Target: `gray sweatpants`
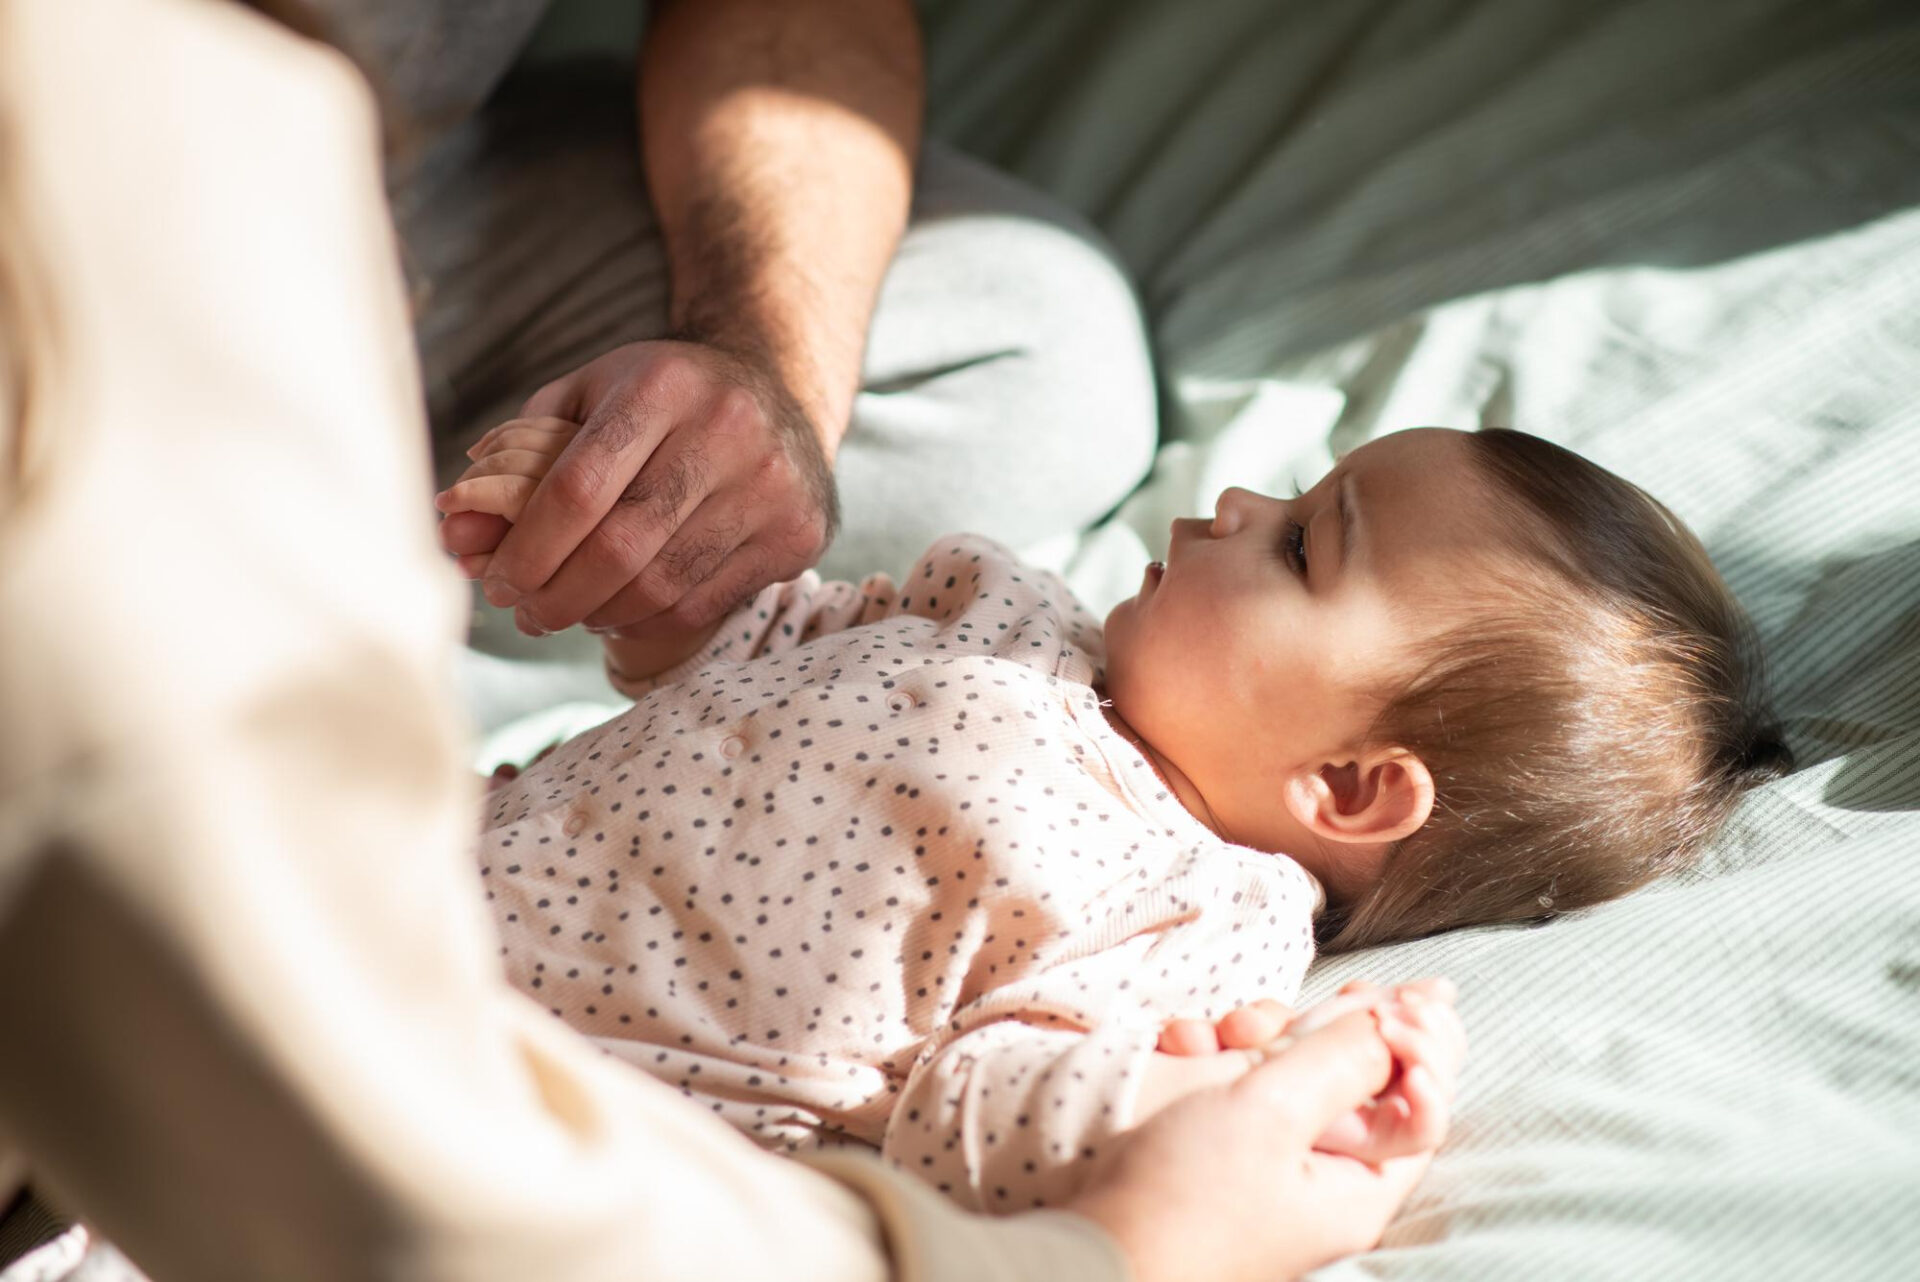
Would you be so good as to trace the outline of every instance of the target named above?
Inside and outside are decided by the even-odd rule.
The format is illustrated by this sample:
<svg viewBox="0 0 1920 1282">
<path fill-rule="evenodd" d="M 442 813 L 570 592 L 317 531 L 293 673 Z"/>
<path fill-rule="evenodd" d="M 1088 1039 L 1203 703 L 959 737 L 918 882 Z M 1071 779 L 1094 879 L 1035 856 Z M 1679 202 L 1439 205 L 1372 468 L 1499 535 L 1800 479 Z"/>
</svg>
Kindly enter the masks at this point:
<svg viewBox="0 0 1920 1282">
<path fill-rule="evenodd" d="M 1017 548 L 1085 527 L 1119 502 L 1145 476 L 1155 447 L 1157 414 L 1149 353 L 1137 301 L 1114 259 L 1087 223 L 1009 178 L 929 141 L 922 150 L 909 229 L 884 282 L 866 352 L 863 385 L 835 466 L 844 522 L 821 568 L 830 578 L 903 571 L 935 536 L 961 530 L 985 533 Z M 593 62 L 528 69 L 508 80 L 487 104 L 393 182 L 395 210 L 422 293 L 417 326 L 442 481 L 461 470 L 464 447 L 544 383 L 623 343 L 667 331 L 667 265 L 638 160 L 630 70 L 617 64 Z M 474 642 L 481 649 L 526 654 L 503 624 L 482 605 Z"/>
</svg>

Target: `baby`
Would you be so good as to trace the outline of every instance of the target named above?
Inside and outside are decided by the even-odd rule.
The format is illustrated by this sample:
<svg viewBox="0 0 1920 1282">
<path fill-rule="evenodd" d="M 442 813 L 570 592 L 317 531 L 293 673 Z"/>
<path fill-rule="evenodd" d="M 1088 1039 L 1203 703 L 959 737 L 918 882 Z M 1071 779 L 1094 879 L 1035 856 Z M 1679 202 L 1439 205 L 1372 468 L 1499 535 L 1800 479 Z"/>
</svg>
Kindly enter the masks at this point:
<svg viewBox="0 0 1920 1282">
<path fill-rule="evenodd" d="M 1157 1053 L 1242 1045 L 1280 1030 L 1312 955 L 1472 924 L 1546 917 L 1624 893 L 1683 862 L 1709 837 L 1742 789 L 1788 762 L 1765 707 L 1743 617 L 1691 534 L 1646 494 L 1565 450 L 1517 432 L 1419 430 L 1362 445 L 1308 492 L 1284 499 L 1227 489 L 1212 519 L 1174 521 L 1167 554 L 1099 627 L 1058 581 L 975 536 L 940 540 L 901 582 L 823 583 L 813 573 L 766 589 L 717 627 L 680 640 L 606 640 L 609 677 L 636 705 L 493 790 L 479 855 L 511 979 L 581 1031 L 772 1145 L 867 1142 L 970 1207 L 1007 1211 L 1064 1200 L 1109 1139 L 1181 1092 L 1245 1066 Z M 1402 1068 L 1393 1096 L 1345 1137 L 1358 1150 L 1436 1134 L 1461 1039 L 1447 1002 L 1411 1000 L 1382 1019 Z M 514 420 L 478 443 L 473 467 L 436 505 L 512 518 L 576 429 L 560 420 Z"/>
</svg>

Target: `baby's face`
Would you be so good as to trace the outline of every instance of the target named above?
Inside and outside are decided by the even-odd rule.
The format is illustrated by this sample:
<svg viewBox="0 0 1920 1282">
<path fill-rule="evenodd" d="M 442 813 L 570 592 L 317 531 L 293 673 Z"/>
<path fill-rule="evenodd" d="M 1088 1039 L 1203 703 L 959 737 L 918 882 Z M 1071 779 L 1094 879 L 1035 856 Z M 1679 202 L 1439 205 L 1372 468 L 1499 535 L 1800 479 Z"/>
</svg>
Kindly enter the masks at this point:
<svg viewBox="0 0 1920 1282">
<path fill-rule="evenodd" d="M 1106 622 L 1108 690 L 1121 716 L 1196 786 L 1223 830 L 1242 844 L 1299 855 L 1303 834 L 1278 800 L 1288 777 L 1352 763 L 1383 700 L 1419 663 L 1423 642 L 1464 617 L 1465 605 L 1494 588 L 1494 572 L 1509 562 L 1506 541 L 1461 432 L 1425 428 L 1386 436 L 1355 450 L 1309 491 L 1293 499 L 1271 498 L 1233 487 L 1219 496 L 1215 518 L 1175 520 L 1163 571 L 1150 566 L 1138 595 L 1114 607 Z"/>
</svg>

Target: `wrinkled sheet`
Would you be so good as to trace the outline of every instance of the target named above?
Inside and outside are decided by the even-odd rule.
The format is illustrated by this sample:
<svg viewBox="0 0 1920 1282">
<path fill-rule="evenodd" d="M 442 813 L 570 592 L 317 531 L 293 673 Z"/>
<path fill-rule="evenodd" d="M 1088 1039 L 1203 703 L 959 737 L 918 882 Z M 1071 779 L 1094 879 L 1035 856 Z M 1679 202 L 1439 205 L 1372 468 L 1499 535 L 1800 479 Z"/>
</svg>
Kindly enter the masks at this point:
<svg viewBox="0 0 1920 1282">
<path fill-rule="evenodd" d="M 1222 486 L 1310 483 L 1346 448 L 1400 426 L 1513 424 L 1576 448 L 1658 494 L 1699 532 L 1760 626 L 1801 770 L 1749 798 L 1699 871 L 1544 927 L 1473 930 L 1322 962 L 1309 977 L 1309 1001 L 1352 979 L 1447 973 L 1459 981 L 1474 1048 L 1452 1138 L 1378 1252 L 1324 1270 L 1324 1277 L 1857 1276 L 1910 1271 L 1920 1234 L 1920 12 L 1895 3 L 1537 3 L 1527 0 L 1011 4 L 927 2 L 931 131 L 1015 172 L 1094 218 L 1134 272 L 1150 315 L 1168 401 L 1156 475 L 1114 519 L 1072 544 L 1031 550 L 1101 609 L 1134 590 L 1171 517 L 1207 512 Z M 491 759 L 528 749 L 601 713 L 576 703 L 493 736 Z"/>
</svg>

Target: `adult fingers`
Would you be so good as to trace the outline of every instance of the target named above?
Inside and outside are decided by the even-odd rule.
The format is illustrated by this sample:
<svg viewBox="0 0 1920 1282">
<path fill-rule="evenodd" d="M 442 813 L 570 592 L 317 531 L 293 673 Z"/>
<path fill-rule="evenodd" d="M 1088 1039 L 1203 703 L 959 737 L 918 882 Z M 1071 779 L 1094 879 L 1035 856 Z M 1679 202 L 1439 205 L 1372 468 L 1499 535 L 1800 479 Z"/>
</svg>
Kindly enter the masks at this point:
<svg viewBox="0 0 1920 1282">
<path fill-rule="evenodd" d="M 1372 1010 L 1391 1002 L 1393 997 L 1392 991 L 1368 985 L 1360 988 L 1343 988 L 1339 995 L 1323 1000 L 1294 1016 L 1286 1031 L 1295 1036 L 1303 1035 L 1353 1012 Z"/>
<path fill-rule="evenodd" d="M 1304 1163 L 1310 1179 L 1310 1196 L 1301 1199 L 1300 1212 L 1320 1218 L 1319 1232 L 1342 1245 L 1326 1252 L 1315 1264 L 1375 1246 L 1396 1209 L 1401 1206 L 1431 1164 L 1433 1150 L 1425 1149 L 1411 1155 L 1374 1161 L 1323 1151 L 1310 1151 Z"/>
<path fill-rule="evenodd" d="M 1288 1047 L 1259 1064 L 1229 1087 L 1264 1114 L 1263 1122 L 1290 1142 L 1305 1144 L 1329 1128 L 1338 1117 L 1368 1102 L 1386 1087 L 1395 1063 L 1370 1013 L 1355 1010 L 1296 1040 Z"/>
<path fill-rule="evenodd" d="M 590 373 L 594 366 L 590 363 L 587 367 L 570 372 L 547 383 L 537 390 L 522 404 L 520 418 L 552 417 L 578 422 L 584 416 Z"/>
<path fill-rule="evenodd" d="M 672 416 L 629 395 L 615 394 L 605 399 L 562 450 L 527 501 L 522 514 L 497 551 L 486 582 L 486 598 L 497 606 L 521 604 L 536 594 L 637 483 L 647 503 L 647 520 L 625 519 L 611 538 L 631 540 L 642 534 L 659 541 L 621 551 L 631 566 L 628 577 L 647 561 L 666 533 L 657 528 L 671 503 L 656 500 L 681 498 L 670 488 L 688 465 L 683 462 L 642 483 L 656 448 L 672 424 Z M 536 614 L 544 622 L 551 614 L 555 629 L 577 621 L 586 610 L 572 616 L 550 601 Z"/>
<path fill-rule="evenodd" d="M 630 626 L 674 605 L 690 590 L 713 573 L 748 534 L 737 498 L 710 495 L 711 473 L 696 449 L 689 445 L 655 454 L 624 496 L 536 594 L 521 603 L 521 611 L 542 630 L 554 631 L 591 618 L 595 627 Z M 616 597 L 633 613 L 612 617 L 604 612 Z"/>
<path fill-rule="evenodd" d="M 1451 1088 L 1443 1085 L 1430 1067 L 1432 1053 L 1424 1034 L 1390 1016 L 1382 1016 L 1380 1033 L 1401 1068 L 1391 1086 L 1374 1100 L 1339 1119 L 1315 1140 L 1317 1150 L 1341 1153 L 1373 1164 L 1433 1151 L 1444 1141 L 1450 1118 Z"/>
<path fill-rule="evenodd" d="M 689 629 L 713 623 L 750 599 L 761 589 L 782 575 L 772 552 L 757 540 L 750 540 L 738 546 L 714 573 L 683 596 L 670 610 L 676 626 Z"/>
</svg>

